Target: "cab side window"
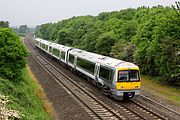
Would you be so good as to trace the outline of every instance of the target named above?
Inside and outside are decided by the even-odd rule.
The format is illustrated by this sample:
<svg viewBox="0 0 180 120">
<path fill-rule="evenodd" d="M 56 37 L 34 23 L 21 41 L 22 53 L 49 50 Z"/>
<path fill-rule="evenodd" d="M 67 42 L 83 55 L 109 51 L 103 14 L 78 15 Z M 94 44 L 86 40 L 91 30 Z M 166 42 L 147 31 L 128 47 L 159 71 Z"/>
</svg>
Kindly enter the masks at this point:
<svg viewBox="0 0 180 120">
<path fill-rule="evenodd" d="M 99 76 L 101 79 L 110 80 L 112 81 L 114 75 L 114 71 L 110 68 L 100 65 L 100 69 Z"/>
</svg>

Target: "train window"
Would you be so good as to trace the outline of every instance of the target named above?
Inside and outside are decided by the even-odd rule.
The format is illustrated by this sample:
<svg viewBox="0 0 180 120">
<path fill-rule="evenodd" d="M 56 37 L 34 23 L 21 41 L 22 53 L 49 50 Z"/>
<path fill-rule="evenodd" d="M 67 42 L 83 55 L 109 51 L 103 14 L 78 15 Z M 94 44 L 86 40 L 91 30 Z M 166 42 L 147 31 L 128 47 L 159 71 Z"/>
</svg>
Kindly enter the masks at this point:
<svg viewBox="0 0 180 120">
<path fill-rule="evenodd" d="M 125 71 L 121 70 L 119 71 L 118 72 L 118 82 L 124 81 L 128 81 L 129 80 L 129 76 L 128 71 Z"/>
<path fill-rule="evenodd" d="M 65 52 L 61 51 L 61 59 L 65 60 Z"/>
<path fill-rule="evenodd" d="M 46 45 L 45 49 L 46 47 L 46 52 L 48 49 L 48 45 Z"/>
<path fill-rule="evenodd" d="M 69 55 L 69 62 L 72 64 L 74 64 L 74 55 L 70 54 Z"/>
<path fill-rule="evenodd" d="M 51 54 L 52 50 L 52 47 L 50 45 L 49 47 L 49 51 Z"/>
<path fill-rule="evenodd" d="M 39 45 L 39 41 L 36 41 L 36 45 L 40 46 Z"/>
<path fill-rule="evenodd" d="M 77 66 L 80 67 L 85 70 L 92 73 L 93 74 L 94 74 L 95 64 L 95 63 L 89 61 L 81 58 L 78 58 L 77 61 Z"/>
<path fill-rule="evenodd" d="M 130 81 L 138 81 L 139 79 L 139 74 L 138 70 L 131 70 L 129 71 Z"/>
<path fill-rule="evenodd" d="M 45 49 L 45 44 L 42 44 L 42 48 Z"/>
<path fill-rule="evenodd" d="M 54 48 L 53 49 L 53 55 L 54 55 L 58 57 L 59 57 L 59 55 L 60 51 L 58 49 Z"/>
<path fill-rule="evenodd" d="M 114 77 L 113 76 L 114 73 L 112 69 L 102 66 L 100 66 L 99 78 L 100 77 L 102 79 L 110 80 Z"/>
</svg>

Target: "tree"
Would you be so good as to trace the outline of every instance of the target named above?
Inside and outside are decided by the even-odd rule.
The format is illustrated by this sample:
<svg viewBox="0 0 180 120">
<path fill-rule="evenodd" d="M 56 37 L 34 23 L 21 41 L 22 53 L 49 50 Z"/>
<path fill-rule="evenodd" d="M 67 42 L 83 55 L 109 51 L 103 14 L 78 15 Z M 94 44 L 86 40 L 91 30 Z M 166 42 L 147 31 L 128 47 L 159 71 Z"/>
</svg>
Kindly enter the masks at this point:
<svg viewBox="0 0 180 120">
<path fill-rule="evenodd" d="M 116 40 L 113 34 L 111 33 L 104 33 L 102 34 L 98 37 L 96 45 L 95 44 L 96 51 L 98 54 L 107 55 L 105 56 L 110 56 L 111 48 L 114 44 L 116 41 Z"/>
<path fill-rule="evenodd" d="M 28 29 L 29 30 L 27 26 L 28 25 L 21 25 L 19 28 L 19 33 L 21 36 L 25 36 L 26 33 L 28 33 Z"/>
<path fill-rule="evenodd" d="M 178 73 L 177 69 L 178 69 L 176 61 L 176 57 L 175 57 L 178 52 L 178 44 L 174 44 L 178 42 L 180 39 L 180 18 L 175 13 L 172 8 L 168 7 L 165 8 L 161 6 L 157 6 L 159 7 L 154 7 L 149 10 L 147 15 L 141 16 L 142 17 L 137 19 L 144 22 L 142 23 L 138 26 L 136 34 L 133 38 L 133 42 L 136 44 L 137 48 L 134 55 L 137 63 L 141 66 L 141 71 L 147 74 L 152 75 L 159 75 L 164 76 L 170 74 L 172 75 Z M 146 21 L 143 20 L 146 19 Z"/>
<path fill-rule="evenodd" d="M 59 44 L 68 45 L 68 46 L 72 45 L 72 41 L 73 42 L 70 37 L 69 33 L 65 30 L 60 30 L 59 32 L 58 30 L 57 37 L 57 41 Z"/>
<path fill-rule="evenodd" d="M 95 46 L 97 42 L 96 39 L 97 41 L 98 35 L 101 33 L 99 31 L 95 30 L 92 31 L 94 32 L 89 32 L 85 34 L 82 38 L 82 42 L 80 43 L 79 48 L 90 52 L 96 52 Z"/>
<path fill-rule="evenodd" d="M 8 28 L 9 26 L 9 22 L 7 21 L 0 21 L 0 28 Z"/>
<path fill-rule="evenodd" d="M 123 24 L 123 25 L 119 30 L 119 35 L 120 37 L 118 38 L 122 39 L 127 40 L 125 41 L 130 42 L 131 41 L 133 36 L 136 34 L 137 26 L 137 22 L 134 20 L 130 20 L 132 21 L 129 21 Z"/>
<path fill-rule="evenodd" d="M 110 53 L 112 57 L 119 58 L 117 59 L 124 60 L 130 62 L 134 62 L 134 55 L 133 57 L 134 53 L 134 52 L 136 48 L 136 46 L 130 42 L 128 42 L 128 43 L 122 40 L 120 40 L 116 43 L 115 44 L 112 48 L 112 49 L 111 53 Z"/>
<path fill-rule="evenodd" d="M 172 5 L 173 8 L 177 14 L 178 15 L 180 16 L 180 2 L 175 2 L 176 6 Z"/>
<path fill-rule="evenodd" d="M 7 79 L 19 79 L 21 76 L 21 72 L 24 67 L 25 67 L 26 63 L 26 58 L 28 54 L 26 49 L 24 45 L 22 43 L 19 37 L 14 33 L 13 33 L 11 29 L 5 28 L 0 28 L 0 77 Z"/>
</svg>

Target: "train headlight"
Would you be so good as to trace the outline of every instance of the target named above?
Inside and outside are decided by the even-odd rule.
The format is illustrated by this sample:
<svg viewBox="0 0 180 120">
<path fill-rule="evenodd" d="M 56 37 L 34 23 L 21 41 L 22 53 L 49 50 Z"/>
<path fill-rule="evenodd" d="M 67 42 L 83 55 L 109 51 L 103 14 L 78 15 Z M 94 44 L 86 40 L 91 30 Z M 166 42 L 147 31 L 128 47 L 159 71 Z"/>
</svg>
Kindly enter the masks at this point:
<svg viewBox="0 0 180 120">
<path fill-rule="evenodd" d="M 135 88 L 139 88 L 139 86 L 135 86 Z"/>
</svg>

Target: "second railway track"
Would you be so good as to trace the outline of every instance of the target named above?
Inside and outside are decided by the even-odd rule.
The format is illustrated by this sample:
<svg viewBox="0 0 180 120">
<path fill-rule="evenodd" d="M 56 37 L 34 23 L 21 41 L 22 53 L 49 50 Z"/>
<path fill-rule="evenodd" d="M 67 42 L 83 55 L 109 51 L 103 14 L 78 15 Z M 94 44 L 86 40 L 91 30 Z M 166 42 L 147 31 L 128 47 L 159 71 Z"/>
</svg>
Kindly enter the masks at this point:
<svg viewBox="0 0 180 120">
<path fill-rule="evenodd" d="M 138 119 L 159 119 L 157 120 L 166 119 L 161 116 L 147 109 L 142 109 L 142 106 L 136 106 L 132 107 L 133 105 L 130 107 L 129 107 L 125 105 L 116 104 L 119 110 L 112 109 L 111 107 L 102 101 L 100 100 L 91 93 L 71 79 L 71 78 L 62 72 L 53 65 L 39 54 L 38 52 L 34 50 L 34 47 L 32 43 L 28 43 L 26 40 L 25 42 L 29 49 L 32 55 L 49 73 L 50 74 L 55 78 L 57 83 L 62 86 L 68 91 L 78 100 L 80 104 L 83 104 L 80 106 L 84 106 L 84 107 L 94 119 Z M 141 109 L 140 111 L 134 109 L 134 108 Z M 145 113 L 146 111 L 146 115 L 141 115 Z M 144 112 L 144 113 L 142 112 L 143 110 Z"/>
</svg>

